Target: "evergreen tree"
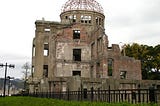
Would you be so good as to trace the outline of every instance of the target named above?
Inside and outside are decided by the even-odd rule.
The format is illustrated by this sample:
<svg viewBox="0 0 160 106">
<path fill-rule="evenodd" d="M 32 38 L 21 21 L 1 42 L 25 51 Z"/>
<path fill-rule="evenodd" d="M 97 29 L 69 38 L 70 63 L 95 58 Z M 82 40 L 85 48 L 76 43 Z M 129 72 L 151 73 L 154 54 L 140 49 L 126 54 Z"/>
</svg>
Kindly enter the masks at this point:
<svg viewBox="0 0 160 106">
<path fill-rule="evenodd" d="M 136 59 L 142 60 L 141 61 L 142 75 L 142 79 L 144 79 L 159 80 L 160 78 L 160 45 L 154 46 L 156 47 L 145 45 L 140 45 L 137 43 L 133 43 L 132 45 L 128 44 L 125 47 L 124 49 L 123 47 L 122 54 L 125 48 L 126 56 L 133 57 Z"/>
</svg>

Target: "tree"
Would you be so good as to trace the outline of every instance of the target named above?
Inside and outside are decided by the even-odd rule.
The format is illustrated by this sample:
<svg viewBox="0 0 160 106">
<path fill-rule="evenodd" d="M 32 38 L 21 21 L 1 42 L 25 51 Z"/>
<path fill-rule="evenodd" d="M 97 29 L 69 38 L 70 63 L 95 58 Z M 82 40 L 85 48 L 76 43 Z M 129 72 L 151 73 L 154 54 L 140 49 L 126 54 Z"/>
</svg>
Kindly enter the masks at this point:
<svg viewBox="0 0 160 106">
<path fill-rule="evenodd" d="M 158 45 L 154 47 L 153 54 L 153 67 L 155 72 L 159 72 L 160 70 L 160 45 Z"/>
<path fill-rule="evenodd" d="M 24 89 L 26 89 L 26 82 L 28 79 L 29 71 L 31 68 L 30 64 L 28 63 L 30 62 L 27 62 L 21 67 L 26 70 L 21 72 L 24 74 Z"/>
<path fill-rule="evenodd" d="M 131 44 L 133 45 L 127 44 L 124 49 L 125 49 L 126 55 L 130 57 L 135 57 L 133 58 L 137 59 L 141 60 L 142 76 L 142 79 L 150 79 L 155 80 L 160 79 L 160 45 L 158 45 L 154 47 L 146 45 L 140 45 L 136 43 Z M 123 49 L 122 52 L 124 51 Z"/>
</svg>

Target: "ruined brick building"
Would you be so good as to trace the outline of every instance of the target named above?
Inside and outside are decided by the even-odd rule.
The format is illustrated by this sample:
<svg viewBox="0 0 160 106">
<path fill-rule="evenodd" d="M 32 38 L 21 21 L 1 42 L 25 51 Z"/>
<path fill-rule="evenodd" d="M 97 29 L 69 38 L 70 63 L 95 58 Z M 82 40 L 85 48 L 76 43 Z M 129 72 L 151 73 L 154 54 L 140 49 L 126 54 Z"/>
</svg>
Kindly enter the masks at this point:
<svg viewBox="0 0 160 106">
<path fill-rule="evenodd" d="M 39 92 L 66 91 L 66 89 L 72 90 L 76 90 L 85 88 L 89 90 L 92 85 L 96 90 L 97 88 L 106 89 L 107 85 L 111 85 L 112 88 L 117 89 L 125 87 L 128 88 L 135 88 L 139 82 L 142 78 L 141 73 L 141 62 L 130 57 L 122 56 L 119 46 L 120 45 L 114 44 L 110 47 L 109 46 L 108 36 L 105 33 L 105 27 L 104 29 L 105 21 L 105 17 L 102 6 L 94 0 L 68 0 L 62 8 L 62 11 L 60 15 L 61 22 L 41 20 L 37 20 L 35 23 L 36 27 L 35 34 L 35 38 L 33 39 L 32 62 L 32 69 L 33 75 L 29 82 L 29 88 L 30 92 Z"/>
</svg>

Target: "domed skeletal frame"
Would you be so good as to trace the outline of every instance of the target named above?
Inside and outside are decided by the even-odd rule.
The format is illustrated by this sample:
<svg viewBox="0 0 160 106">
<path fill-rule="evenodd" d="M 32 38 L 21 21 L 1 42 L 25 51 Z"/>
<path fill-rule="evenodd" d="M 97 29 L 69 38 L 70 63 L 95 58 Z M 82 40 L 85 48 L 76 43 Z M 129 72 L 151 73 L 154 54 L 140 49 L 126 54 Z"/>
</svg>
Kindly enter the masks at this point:
<svg viewBox="0 0 160 106">
<path fill-rule="evenodd" d="M 67 11 L 76 10 L 85 10 L 98 12 L 103 14 L 103 9 L 101 5 L 97 2 L 94 0 L 71 0 L 67 1 L 62 7 L 62 11 L 61 9 L 62 13 Z"/>
</svg>

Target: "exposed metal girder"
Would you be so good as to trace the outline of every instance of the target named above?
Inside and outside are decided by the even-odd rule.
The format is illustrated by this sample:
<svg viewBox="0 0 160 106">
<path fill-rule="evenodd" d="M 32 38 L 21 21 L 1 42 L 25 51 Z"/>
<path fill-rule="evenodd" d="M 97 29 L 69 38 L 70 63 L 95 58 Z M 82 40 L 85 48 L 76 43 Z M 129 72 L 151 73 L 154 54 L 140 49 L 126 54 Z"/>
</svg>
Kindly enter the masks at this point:
<svg viewBox="0 0 160 106">
<path fill-rule="evenodd" d="M 101 5 L 97 2 L 94 0 L 70 0 L 66 2 L 62 7 L 62 12 L 64 12 L 74 10 L 85 10 L 98 12 L 103 14 L 103 9 Z"/>
</svg>

